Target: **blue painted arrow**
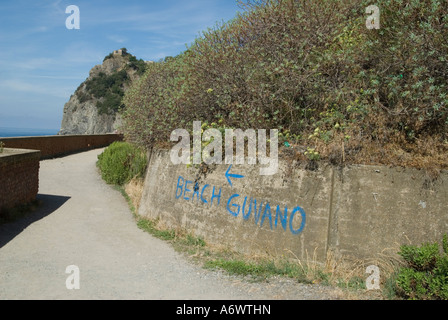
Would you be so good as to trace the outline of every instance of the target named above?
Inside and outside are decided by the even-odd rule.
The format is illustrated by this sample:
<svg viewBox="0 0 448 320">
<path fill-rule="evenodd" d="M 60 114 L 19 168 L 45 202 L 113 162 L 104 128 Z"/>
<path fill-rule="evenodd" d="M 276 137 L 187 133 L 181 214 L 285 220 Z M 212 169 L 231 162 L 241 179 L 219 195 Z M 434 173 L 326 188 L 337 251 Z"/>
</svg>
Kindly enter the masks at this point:
<svg viewBox="0 0 448 320">
<path fill-rule="evenodd" d="M 230 179 L 230 178 L 234 178 L 238 179 L 243 178 L 245 177 L 241 175 L 231 174 L 230 175 L 230 171 L 232 167 L 232 166 L 231 164 L 226 172 L 225 177 L 226 175 L 227 180 L 231 187 L 232 187 L 232 183 Z"/>
</svg>

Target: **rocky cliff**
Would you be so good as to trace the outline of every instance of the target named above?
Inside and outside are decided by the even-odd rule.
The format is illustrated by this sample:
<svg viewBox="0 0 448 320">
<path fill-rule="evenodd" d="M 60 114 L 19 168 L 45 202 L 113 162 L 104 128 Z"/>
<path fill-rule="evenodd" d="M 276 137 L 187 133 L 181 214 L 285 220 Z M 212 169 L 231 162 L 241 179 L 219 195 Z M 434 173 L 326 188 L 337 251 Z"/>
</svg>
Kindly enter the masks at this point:
<svg viewBox="0 0 448 320">
<path fill-rule="evenodd" d="M 143 74 L 146 64 L 143 60 L 138 60 L 123 48 L 112 53 L 104 59 L 103 63 L 94 67 L 90 70 L 89 77 L 82 83 L 64 106 L 62 123 L 59 135 L 96 134 L 112 133 L 118 130 L 121 124 L 121 117 L 118 111 L 122 108 L 121 99 L 126 91 L 131 85 L 135 81 Z"/>
</svg>

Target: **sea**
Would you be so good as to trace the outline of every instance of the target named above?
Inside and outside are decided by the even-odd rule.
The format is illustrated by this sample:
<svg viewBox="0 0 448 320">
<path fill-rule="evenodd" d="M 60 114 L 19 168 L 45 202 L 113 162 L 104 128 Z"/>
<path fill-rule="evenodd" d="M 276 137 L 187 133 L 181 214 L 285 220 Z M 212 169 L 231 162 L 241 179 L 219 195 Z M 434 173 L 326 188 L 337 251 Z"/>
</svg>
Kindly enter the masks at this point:
<svg viewBox="0 0 448 320">
<path fill-rule="evenodd" d="M 13 137 L 18 137 L 39 136 L 48 136 L 57 135 L 59 131 L 58 129 L 40 129 L 20 128 L 4 127 L 0 127 L 0 138 Z"/>
</svg>

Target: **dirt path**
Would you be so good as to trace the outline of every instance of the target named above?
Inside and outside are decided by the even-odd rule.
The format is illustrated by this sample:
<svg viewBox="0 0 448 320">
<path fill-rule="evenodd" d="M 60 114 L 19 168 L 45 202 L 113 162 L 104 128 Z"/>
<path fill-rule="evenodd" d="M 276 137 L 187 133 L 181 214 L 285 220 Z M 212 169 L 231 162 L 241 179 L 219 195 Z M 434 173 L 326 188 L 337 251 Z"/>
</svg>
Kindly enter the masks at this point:
<svg viewBox="0 0 448 320">
<path fill-rule="evenodd" d="M 299 284 L 292 280 L 273 280 L 266 283 L 248 283 L 237 277 L 231 277 L 219 272 L 205 270 L 188 262 L 182 255 L 176 252 L 166 243 L 152 237 L 138 228 L 126 202 L 119 192 L 104 183 L 97 171 L 95 164 L 98 156 L 103 150 L 99 149 L 62 158 L 41 162 L 39 198 L 42 204 L 38 211 L 27 217 L 16 222 L 0 226 L 0 299 L 190 299 L 197 300 L 231 299 L 338 299 L 341 292 L 332 288 Z M 66 274 L 66 268 L 72 264 L 79 268 L 79 290 L 67 290 L 66 279 L 74 274 Z"/>
</svg>

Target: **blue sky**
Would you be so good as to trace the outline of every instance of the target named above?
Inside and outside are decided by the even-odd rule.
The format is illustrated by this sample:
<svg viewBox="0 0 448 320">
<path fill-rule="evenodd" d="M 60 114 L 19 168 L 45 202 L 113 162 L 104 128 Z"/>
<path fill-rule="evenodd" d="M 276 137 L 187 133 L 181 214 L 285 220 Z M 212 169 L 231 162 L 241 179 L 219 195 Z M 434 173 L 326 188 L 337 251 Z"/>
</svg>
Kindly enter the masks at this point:
<svg viewBox="0 0 448 320">
<path fill-rule="evenodd" d="M 75 0 L 1 0 L 0 8 L 0 127 L 38 128 L 59 130 L 61 123 L 64 105 L 77 88 L 88 76 L 90 69 L 103 61 L 104 57 L 114 50 L 124 47 L 139 59 L 157 61 L 167 56 L 174 56 L 185 50 L 201 32 L 221 21 L 227 21 L 233 18 L 240 9 L 236 0 L 119 0 L 91 0 L 87 1 Z M 76 5 L 80 11 L 80 29 L 66 29 L 66 20 L 71 15 L 65 12 L 68 5 Z"/>
</svg>

